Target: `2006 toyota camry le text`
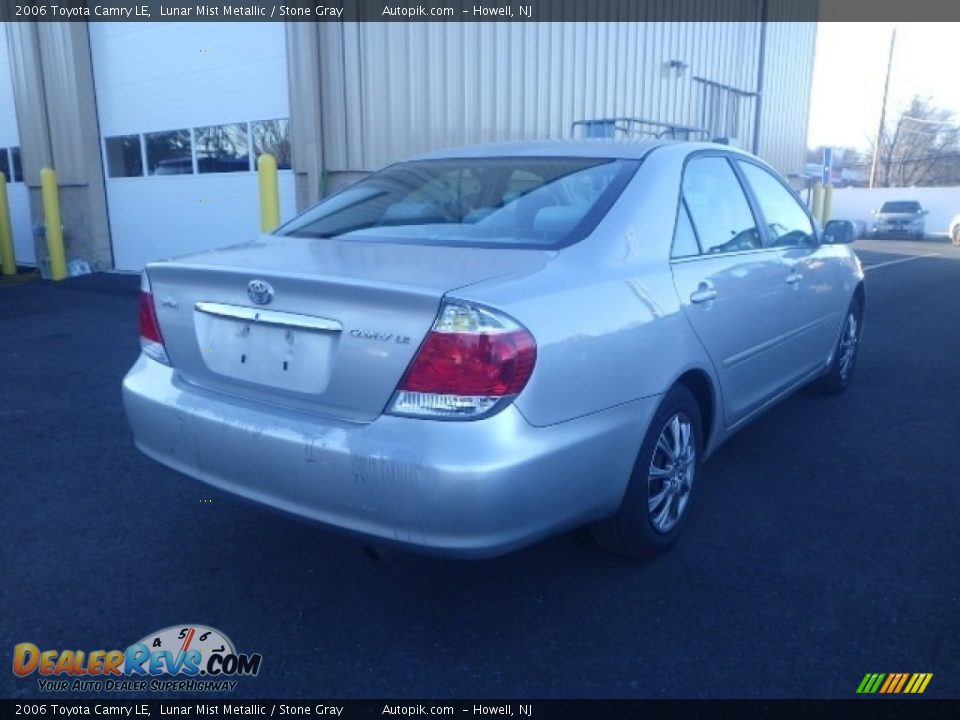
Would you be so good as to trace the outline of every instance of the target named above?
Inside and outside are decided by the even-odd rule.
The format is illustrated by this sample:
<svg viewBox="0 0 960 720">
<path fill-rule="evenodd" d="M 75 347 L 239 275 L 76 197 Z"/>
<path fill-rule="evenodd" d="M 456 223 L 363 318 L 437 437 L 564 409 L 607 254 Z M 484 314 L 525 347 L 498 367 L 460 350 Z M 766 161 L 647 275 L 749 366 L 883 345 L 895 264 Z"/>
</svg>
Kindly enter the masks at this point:
<svg viewBox="0 0 960 720">
<path fill-rule="evenodd" d="M 672 544 L 689 518 L 702 462 L 731 434 L 793 391 L 810 384 L 828 394 L 844 391 L 854 372 L 865 304 L 863 272 L 845 234 L 821 230 L 789 186 L 763 162 L 739 150 L 715 144 L 600 140 L 491 145 L 436 153 L 394 164 L 334 195 L 272 232 L 245 244 L 147 265 L 142 277 L 140 311 L 141 354 L 123 382 L 124 405 L 139 449 L 157 461 L 229 492 L 369 538 L 461 557 L 498 555 L 569 528 L 588 524 L 600 545 L 629 557 L 651 556 Z"/>
</svg>

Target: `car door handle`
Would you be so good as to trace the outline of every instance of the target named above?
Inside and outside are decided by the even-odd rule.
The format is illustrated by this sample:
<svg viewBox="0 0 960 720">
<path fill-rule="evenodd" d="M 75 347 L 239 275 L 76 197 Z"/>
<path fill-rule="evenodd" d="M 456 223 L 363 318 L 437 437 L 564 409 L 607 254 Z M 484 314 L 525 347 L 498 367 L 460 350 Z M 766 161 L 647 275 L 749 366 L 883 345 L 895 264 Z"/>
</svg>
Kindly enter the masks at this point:
<svg viewBox="0 0 960 720">
<path fill-rule="evenodd" d="M 787 276 L 786 280 L 787 284 L 796 285 L 801 282 L 802 278 L 802 274 L 797 272 L 793 272 Z"/>
<path fill-rule="evenodd" d="M 690 295 L 690 302 L 697 304 L 704 303 L 713 300 L 717 297 L 717 292 L 713 286 L 701 281 L 697 290 Z"/>
</svg>

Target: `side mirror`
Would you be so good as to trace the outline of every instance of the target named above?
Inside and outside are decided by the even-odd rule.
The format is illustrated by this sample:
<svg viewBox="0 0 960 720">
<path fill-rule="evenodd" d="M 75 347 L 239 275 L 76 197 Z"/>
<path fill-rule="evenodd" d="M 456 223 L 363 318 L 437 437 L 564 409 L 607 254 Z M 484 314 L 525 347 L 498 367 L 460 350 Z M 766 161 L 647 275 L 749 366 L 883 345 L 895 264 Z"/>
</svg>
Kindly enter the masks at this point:
<svg viewBox="0 0 960 720">
<path fill-rule="evenodd" d="M 852 222 L 845 220 L 831 220 L 826 225 L 824 231 L 824 241 L 829 244 L 848 244 L 854 242 L 856 234 L 855 228 Z"/>
</svg>

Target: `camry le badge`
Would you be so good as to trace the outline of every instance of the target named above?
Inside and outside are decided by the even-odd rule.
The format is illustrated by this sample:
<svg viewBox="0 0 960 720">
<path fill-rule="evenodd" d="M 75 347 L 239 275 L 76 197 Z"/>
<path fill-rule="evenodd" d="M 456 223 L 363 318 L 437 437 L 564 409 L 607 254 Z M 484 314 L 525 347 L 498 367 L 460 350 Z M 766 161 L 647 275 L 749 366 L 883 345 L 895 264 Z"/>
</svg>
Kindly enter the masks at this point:
<svg viewBox="0 0 960 720">
<path fill-rule="evenodd" d="M 267 305 L 272 301 L 274 293 L 273 289 L 267 282 L 260 280 L 252 280 L 248 285 L 247 292 L 250 299 L 253 303 L 260 305 Z"/>
</svg>

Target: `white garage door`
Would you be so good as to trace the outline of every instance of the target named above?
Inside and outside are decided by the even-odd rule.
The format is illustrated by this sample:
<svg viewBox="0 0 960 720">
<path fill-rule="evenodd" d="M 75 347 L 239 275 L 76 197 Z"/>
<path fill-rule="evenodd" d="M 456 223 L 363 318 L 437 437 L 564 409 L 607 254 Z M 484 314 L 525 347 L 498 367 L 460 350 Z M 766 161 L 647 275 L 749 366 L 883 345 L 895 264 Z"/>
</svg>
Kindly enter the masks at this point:
<svg viewBox="0 0 960 720">
<path fill-rule="evenodd" d="M 108 23 L 90 23 L 90 37 L 115 267 L 124 270 L 139 270 L 149 261 L 251 240 L 259 231 L 259 203 L 255 160 L 261 151 L 270 151 L 279 157 L 281 220 L 294 215 L 294 180 L 289 168 L 288 104 L 284 30 L 283 23 Z"/>
<path fill-rule="evenodd" d="M 0 24 L 0 168 L 8 182 L 7 188 L 16 260 L 18 264 L 31 265 L 36 263 L 35 250 L 32 237 L 28 191 L 22 177 L 18 130 L 10 71 L 5 22 Z"/>
</svg>

